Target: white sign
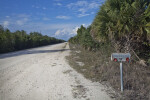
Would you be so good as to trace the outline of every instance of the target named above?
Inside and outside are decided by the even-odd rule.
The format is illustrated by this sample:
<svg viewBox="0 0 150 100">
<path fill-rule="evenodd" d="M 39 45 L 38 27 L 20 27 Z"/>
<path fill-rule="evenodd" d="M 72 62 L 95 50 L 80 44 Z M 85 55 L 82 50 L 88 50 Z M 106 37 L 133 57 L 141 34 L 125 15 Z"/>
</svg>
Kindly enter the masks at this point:
<svg viewBox="0 0 150 100">
<path fill-rule="evenodd" d="M 130 53 L 112 53 L 111 58 L 112 61 L 116 61 L 117 63 L 117 61 L 121 62 L 124 61 L 128 61 L 129 63 L 131 55 Z"/>
</svg>

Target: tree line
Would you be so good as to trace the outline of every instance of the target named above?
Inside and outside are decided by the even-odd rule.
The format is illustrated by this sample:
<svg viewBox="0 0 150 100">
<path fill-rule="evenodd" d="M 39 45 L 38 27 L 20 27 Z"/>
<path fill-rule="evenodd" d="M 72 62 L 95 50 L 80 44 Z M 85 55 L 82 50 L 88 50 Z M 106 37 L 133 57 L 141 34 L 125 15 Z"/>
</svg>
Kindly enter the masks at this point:
<svg viewBox="0 0 150 100">
<path fill-rule="evenodd" d="M 41 33 L 37 32 L 32 32 L 29 34 L 25 33 L 27 32 L 23 30 L 20 31 L 18 30 L 14 32 L 12 32 L 8 29 L 4 29 L 4 28 L 1 24 L 0 26 L 0 53 L 4 53 L 14 51 L 30 48 L 35 47 L 47 45 L 58 43 L 65 42 L 64 40 L 53 38 L 55 37 L 50 37 L 46 35 L 42 35 Z"/>
<path fill-rule="evenodd" d="M 148 0 L 106 0 L 105 2 L 100 8 L 91 25 L 87 28 L 86 28 L 82 26 L 78 29 L 77 34 L 77 35 L 69 39 L 69 43 L 80 44 L 86 48 L 96 48 L 100 46 L 100 44 L 112 44 L 116 50 L 116 52 L 129 52 L 134 51 L 140 56 L 146 57 L 146 59 L 150 58 L 150 1 Z"/>
<path fill-rule="evenodd" d="M 73 37 L 72 36 L 69 40 L 69 42 L 74 44 L 78 44 L 85 48 L 86 49 L 91 50 L 93 48 L 98 48 L 99 46 L 99 44 L 93 40 L 93 39 L 90 34 L 91 28 L 91 26 L 87 27 L 87 28 L 82 25 L 80 26 L 82 27 L 78 28 L 77 33 L 77 35 Z"/>
</svg>

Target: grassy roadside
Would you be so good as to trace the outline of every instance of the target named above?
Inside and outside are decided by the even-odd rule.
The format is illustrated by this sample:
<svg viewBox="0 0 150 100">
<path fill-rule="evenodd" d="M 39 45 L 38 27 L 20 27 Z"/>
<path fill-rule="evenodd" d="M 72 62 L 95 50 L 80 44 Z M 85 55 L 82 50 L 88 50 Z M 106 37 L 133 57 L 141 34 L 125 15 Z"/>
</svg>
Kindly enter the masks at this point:
<svg viewBox="0 0 150 100">
<path fill-rule="evenodd" d="M 105 47 L 105 46 L 99 50 L 94 52 L 85 50 L 82 47 L 70 44 L 71 54 L 71 55 L 67 57 L 68 60 L 71 66 L 80 73 L 81 73 L 87 78 L 93 80 L 91 81 L 96 81 L 100 82 L 105 85 L 107 85 L 107 84 L 115 90 L 117 94 L 113 94 L 113 98 L 124 100 L 149 100 L 150 98 L 150 66 L 145 67 L 138 64 L 137 62 L 133 61 L 129 64 L 125 63 L 123 64 L 124 70 L 123 68 L 124 82 L 124 93 L 121 93 L 120 90 L 120 74 L 119 63 L 114 62 L 110 61 L 110 56 L 112 52 L 114 52 L 112 48 L 108 46 L 109 47 Z"/>
</svg>

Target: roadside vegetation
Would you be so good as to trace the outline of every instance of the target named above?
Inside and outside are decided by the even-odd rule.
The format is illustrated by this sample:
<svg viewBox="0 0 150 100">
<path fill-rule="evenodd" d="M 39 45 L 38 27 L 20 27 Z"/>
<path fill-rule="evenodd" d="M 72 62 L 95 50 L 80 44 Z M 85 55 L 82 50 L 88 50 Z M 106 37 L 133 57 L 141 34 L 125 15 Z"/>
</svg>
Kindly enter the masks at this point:
<svg viewBox="0 0 150 100">
<path fill-rule="evenodd" d="M 72 50 L 72 55 L 68 57 L 70 63 L 78 72 L 83 73 L 86 77 L 91 79 L 94 81 L 98 81 L 104 83 L 110 84 L 110 85 L 116 92 L 121 94 L 121 99 L 130 100 L 149 100 L 150 98 L 150 41 L 150 0 L 106 0 L 104 4 L 100 8 L 92 24 L 86 28 L 87 27 L 81 26 L 78 30 L 76 36 L 70 38 L 69 43 L 70 47 Z M 123 71 L 124 79 L 124 91 L 122 94 L 120 91 L 120 80 L 119 63 L 117 62 L 110 61 L 110 57 L 113 52 L 131 53 L 132 57 L 130 63 L 125 62 Z"/>
<path fill-rule="evenodd" d="M 19 30 L 15 32 L 12 32 L 8 29 L 4 29 L 3 26 L 0 25 L 0 53 L 6 53 L 8 52 L 20 50 L 30 48 L 41 46 L 53 44 L 64 42 L 65 42 L 64 40 L 53 38 L 55 37 L 50 37 L 46 35 L 43 36 L 41 33 L 37 32 L 32 32 L 29 34 L 28 34 L 23 30 L 19 31 Z"/>
</svg>

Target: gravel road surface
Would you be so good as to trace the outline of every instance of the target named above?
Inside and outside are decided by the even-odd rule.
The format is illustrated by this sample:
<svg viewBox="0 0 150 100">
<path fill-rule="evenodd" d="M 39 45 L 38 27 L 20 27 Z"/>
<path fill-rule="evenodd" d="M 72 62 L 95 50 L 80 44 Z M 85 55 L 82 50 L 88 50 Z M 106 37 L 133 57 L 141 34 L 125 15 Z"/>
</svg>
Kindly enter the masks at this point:
<svg viewBox="0 0 150 100">
<path fill-rule="evenodd" d="M 111 100 L 111 99 L 104 90 L 105 90 L 104 86 L 98 83 L 85 79 L 81 74 L 77 73 L 74 69 L 70 67 L 65 58 L 65 57 L 69 55 L 70 52 L 69 47 L 67 43 L 63 43 L 59 44 L 47 46 L 36 48 L 19 51 L 0 55 L 0 100 Z"/>
</svg>

